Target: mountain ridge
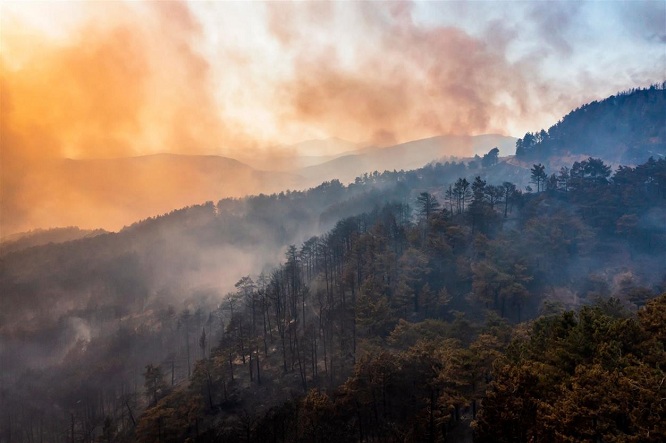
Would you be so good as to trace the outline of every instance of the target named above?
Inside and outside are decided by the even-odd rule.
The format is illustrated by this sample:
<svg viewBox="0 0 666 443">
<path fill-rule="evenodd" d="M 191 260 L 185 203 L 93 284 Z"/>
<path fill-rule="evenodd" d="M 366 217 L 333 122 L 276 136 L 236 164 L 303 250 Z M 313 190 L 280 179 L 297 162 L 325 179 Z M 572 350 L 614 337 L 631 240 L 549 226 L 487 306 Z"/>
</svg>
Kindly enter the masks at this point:
<svg viewBox="0 0 666 443">
<path fill-rule="evenodd" d="M 367 147 L 318 165 L 301 169 L 299 173 L 309 179 L 315 179 L 328 180 L 336 178 L 344 182 L 350 182 L 360 175 L 374 171 L 409 170 L 419 168 L 430 162 L 456 157 L 461 158 L 466 157 L 470 158 L 481 153 L 485 153 L 497 146 L 506 152 L 515 142 L 516 138 L 492 134 L 472 136 L 443 135 L 410 141 L 388 147 Z"/>
<path fill-rule="evenodd" d="M 290 189 L 307 189 L 328 180 L 339 179 L 348 183 L 364 173 L 388 170 L 410 170 L 452 154 L 472 154 L 482 146 L 487 151 L 498 143 L 503 146 L 513 142 L 513 138 L 494 136 L 438 136 L 384 148 L 368 147 L 334 156 L 303 156 L 269 160 L 265 166 L 273 166 L 274 170 L 263 170 L 235 158 L 211 154 L 158 153 L 127 157 L 80 159 L 53 159 L 42 161 L 35 169 L 27 170 L 23 179 L 27 186 L 27 193 L 32 200 L 21 212 L 22 219 L 12 219 L 3 226 L 3 236 L 32 229 L 76 225 L 85 229 L 117 230 L 140 219 L 165 213 L 176 208 L 229 197 L 239 198 L 248 195 L 274 193 Z"/>
<path fill-rule="evenodd" d="M 542 129 L 533 133 L 529 132 L 516 141 L 516 157 L 528 161 L 547 161 L 551 158 L 575 156 L 598 157 L 608 162 L 625 165 L 642 163 L 650 157 L 661 158 L 666 157 L 666 81 L 660 85 L 655 84 L 648 88 L 639 88 L 617 93 L 599 101 L 593 101 L 571 111 L 547 130 Z"/>
</svg>

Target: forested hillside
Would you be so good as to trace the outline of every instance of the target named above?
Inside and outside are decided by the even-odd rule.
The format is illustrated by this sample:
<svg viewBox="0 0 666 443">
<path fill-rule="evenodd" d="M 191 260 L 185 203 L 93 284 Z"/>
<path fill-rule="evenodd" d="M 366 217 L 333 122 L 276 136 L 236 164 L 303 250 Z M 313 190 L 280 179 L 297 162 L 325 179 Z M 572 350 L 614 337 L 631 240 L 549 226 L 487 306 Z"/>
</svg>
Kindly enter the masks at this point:
<svg viewBox="0 0 666 443">
<path fill-rule="evenodd" d="M 479 177 L 470 184 L 461 178 L 450 189 L 442 205 L 427 191 L 417 197 L 413 219 L 403 204 L 388 204 L 378 210 L 341 221 L 326 235 L 289 249 L 285 263 L 269 275 L 239 280 L 236 291 L 220 309 L 226 310 L 225 332 L 219 344 L 199 363 L 188 386 L 157 388 L 136 430 L 139 441 L 159 441 L 162 428 L 176 442 L 189 436 L 204 441 L 463 441 L 474 429 L 480 441 L 529 441 L 533 438 L 636 438 L 642 441 L 661 441 L 663 406 L 644 411 L 666 391 L 659 383 L 663 378 L 663 299 L 648 301 L 665 288 L 664 249 L 666 242 L 665 225 L 649 222 L 665 218 L 665 160 L 619 170 L 612 180 L 586 177 L 562 187 L 535 194 L 521 194 L 509 182 L 501 187 L 489 186 Z M 146 381 L 149 391 L 164 372 L 151 365 Z M 509 326 L 540 315 L 544 316 L 532 325 Z M 637 319 L 628 313 L 648 303 Z M 608 386 L 597 386 L 592 380 L 607 377 Z M 577 313 L 566 310 L 590 304 Z M 583 398 L 585 409 L 576 409 Z"/>
<path fill-rule="evenodd" d="M 241 276 L 270 269 L 279 263 L 288 244 L 301 242 L 314 235 L 326 232 L 340 219 L 358 214 L 391 199 L 408 204 L 422 188 L 440 188 L 460 174 L 470 173 L 465 164 L 456 162 L 429 166 L 418 170 L 367 174 L 346 187 L 336 179 L 304 192 L 290 191 L 241 199 L 228 199 L 180 209 L 165 215 L 141 221 L 117 233 L 108 233 L 66 242 L 53 242 L 57 234 L 69 230 L 58 230 L 27 236 L 25 241 L 3 244 L 0 260 L 0 329 L 4 338 L 4 352 L 13 356 L 4 364 L 20 366 L 34 360 L 38 362 L 57 360 L 77 339 L 109 334 L 123 321 L 132 323 L 146 315 L 172 305 L 174 309 L 197 309 L 202 302 L 216 304 Z M 39 344 L 39 351 L 31 349 L 34 342 Z"/>
<path fill-rule="evenodd" d="M 86 230 L 75 227 L 67 227 L 65 228 L 56 228 L 43 230 L 39 229 L 19 234 L 9 236 L 0 240 L 0 255 L 5 255 L 17 251 L 32 247 L 44 245 L 52 243 L 62 243 L 78 239 L 94 237 L 107 232 L 101 229 L 93 230 Z"/>
<path fill-rule="evenodd" d="M 42 317 L 13 321 L 20 312 L 3 311 L 3 339 L 23 364 L 43 350 L 31 347 L 52 336 L 48 346 L 60 346 L 69 339 L 54 332 L 68 330 L 75 342 L 46 369 L 23 371 L 20 366 L 3 369 L 2 403 L 2 441 L 33 441 L 46 434 L 54 441 L 325 441 L 469 441 L 473 432 L 480 441 L 530 441 L 535 438 L 661 441 L 664 435 L 660 405 L 644 408 L 663 396 L 663 298 L 649 301 L 665 291 L 666 209 L 666 160 L 651 160 L 639 166 L 618 168 L 613 175 L 601 160 L 589 158 L 566 170 L 543 182 L 552 171 L 533 165 L 534 192 L 523 192 L 510 182 L 489 185 L 483 178 L 465 179 L 470 170 L 463 163 L 432 166 L 417 171 L 367 175 L 348 188 L 333 182 L 311 191 L 194 207 L 135 225 L 122 233 L 20 251 L 3 258 L 2 292 L 13 296 L 2 308 L 30 303 Z M 168 291 L 188 268 L 196 277 L 224 272 L 223 254 L 207 255 L 221 239 L 241 238 L 224 230 L 236 225 L 247 236 L 242 244 L 253 252 L 266 231 L 296 238 L 298 229 L 285 223 L 280 230 L 254 231 L 258 219 L 270 227 L 277 220 L 311 220 L 314 213 L 333 229 L 287 248 L 282 265 L 246 273 L 220 304 L 213 285 L 176 297 Z M 609 375 L 610 401 L 594 400 L 604 388 L 589 381 Z M 314 211 L 304 208 L 328 195 L 328 206 Z M 65 294 L 78 294 L 76 301 L 54 301 Z M 562 417 L 551 411 L 560 407 L 569 412 Z"/>
<path fill-rule="evenodd" d="M 572 111 L 549 129 L 527 134 L 516 142 L 516 156 L 521 160 L 546 162 L 549 157 L 592 156 L 617 164 L 641 164 L 650 157 L 665 158 L 666 152 L 666 83 L 645 89 L 635 89 L 619 93 L 601 101 L 594 101 Z"/>
<path fill-rule="evenodd" d="M 0 1 L 0 443 L 662 443 L 666 437 L 666 1 L 194 1 Z"/>
</svg>

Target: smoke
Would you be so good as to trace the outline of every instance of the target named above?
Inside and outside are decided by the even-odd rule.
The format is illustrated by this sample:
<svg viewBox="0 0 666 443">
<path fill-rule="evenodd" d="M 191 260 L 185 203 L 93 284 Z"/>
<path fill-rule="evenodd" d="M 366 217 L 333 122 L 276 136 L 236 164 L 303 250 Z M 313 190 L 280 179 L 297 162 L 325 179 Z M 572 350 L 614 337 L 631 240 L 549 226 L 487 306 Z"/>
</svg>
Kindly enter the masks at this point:
<svg viewBox="0 0 666 443">
<path fill-rule="evenodd" d="M 287 120 L 304 122 L 341 137 L 384 145 L 442 134 L 471 134 L 494 133 L 517 135 L 549 126 L 566 113 L 585 102 L 604 97 L 629 86 L 644 85 L 663 79 L 664 60 L 654 65 L 636 61 L 629 46 L 646 54 L 660 54 L 659 48 L 652 43 L 632 40 L 630 29 L 641 25 L 647 13 L 664 17 L 648 5 L 643 5 L 631 15 L 632 19 L 617 23 L 620 11 L 592 5 L 539 3 L 531 5 L 477 3 L 473 6 L 459 3 L 429 5 L 427 12 L 442 15 L 431 22 L 419 9 L 422 5 L 409 2 L 393 2 L 379 6 L 373 2 L 317 3 L 306 6 L 269 4 L 269 24 L 273 35 L 293 61 L 295 75 L 282 84 L 284 102 L 290 105 L 284 115 Z M 604 14 L 612 19 L 608 25 L 595 24 Z M 614 42 L 621 51 L 610 51 L 604 39 Z"/>
<path fill-rule="evenodd" d="M 271 28 L 276 38 L 295 52 L 295 77 L 282 85 L 289 107 L 286 118 L 319 126 L 325 131 L 347 139 L 366 140 L 374 144 L 385 145 L 441 134 L 476 134 L 490 132 L 505 133 L 505 116 L 529 107 L 523 102 L 525 81 L 532 72 L 529 67 L 510 63 L 504 58 L 502 48 L 453 27 L 423 27 L 412 20 L 411 3 L 391 4 L 391 8 L 378 8 L 371 3 L 359 2 L 351 6 L 347 4 L 317 4 L 307 9 L 309 28 L 298 34 L 284 18 L 285 11 L 281 4 L 271 5 Z M 319 5 L 328 12 L 312 12 Z M 343 41 L 335 46 L 338 38 Z M 300 38 L 307 33 L 308 39 Z"/>
<path fill-rule="evenodd" d="M 129 211 L 125 202 L 131 193 L 109 211 L 91 216 L 109 197 L 114 181 L 140 186 L 145 194 L 169 194 L 172 178 L 156 172 L 135 182 L 124 177 L 86 178 L 86 183 L 73 182 L 56 163 L 64 158 L 109 158 L 164 152 L 186 154 L 218 154 L 241 159 L 272 158 L 282 147 L 314 138 L 340 137 L 351 142 L 384 146 L 435 135 L 496 133 L 517 135 L 551 125 L 570 109 L 618 90 L 664 80 L 663 32 L 656 17 L 663 17 L 663 3 L 654 2 L 626 5 L 560 4 L 363 2 L 212 2 L 97 2 L 21 3 L 2 3 L 0 74 L 0 145 L 0 224 L 3 236 L 17 230 L 66 224 L 114 229 L 152 212 Z M 267 191 L 246 178 L 233 176 L 226 181 L 246 193 Z M 177 175 L 184 190 L 199 177 L 196 171 Z M 173 199 L 158 208 L 181 206 L 181 199 Z M 466 149 L 449 155 L 471 154 Z"/>
<path fill-rule="evenodd" d="M 0 225 L 5 233 L 36 226 L 48 227 L 61 222 L 88 226 L 95 209 L 108 196 L 104 189 L 109 181 L 122 184 L 123 177 L 88 177 L 85 183 L 77 183 L 56 160 L 67 158 L 110 158 L 162 152 L 183 153 L 215 153 L 220 145 L 241 148 L 252 143 L 235 129 L 231 129 L 223 120 L 211 87 L 209 63 L 196 50 L 196 41 L 201 38 L 201 28 L 185 4 L 174 2 L 157 2 L 135 5 L 113 2 L 94 5 L 97 14 L 89 14 L 64 37 L 56 39 L 30 28 L 30 24 L 10 15 L 3 24 L 2 46 L 4 55 L 0 60 L 0 93 L 2 109 L 0 120 L 2 135 Z M 157 193 L 174 178 L 158 172 L 136 184 L 143 193 Z M 110 222 L 97 224 L 118 229 L 118 220 L 132 222 L 119 215 Z M 73 220 L 63 218 L 63 214 L 75 214 L 81 218 Z M 103 9 L 105 19 L 100 22 L 98 9 Z M 77 8 L 94 7 L 77 3 Z"/>
<path fill-rule="evenodd" d="M 10 54 L 24 46 L 30 47 L 30 55 L 17 66 L 11 66 L 3 59 L 2 69 L 4 106 L 3 123 L 19 140 L 10 139 L 7 148 L 12 153 L 20 150 L 23 156 L 35 157 L 106 158 L 160 152 L 195 153 L 217 153 L 217 145 L 241 145 L 247 141 L 225 123 L 211 88 L 209 63 L 196 49 L 197 41 L 203 37 L 198 23 L 184 4 L 177 2 L 154 2 L 136 5 L 105 1 L 100 7 L 108 13 L 104 23 L 94 20 L 86 21 L 70 32 L 65 42 L 56 42 L 43 35 L 29 33 L 32 42 L 21 41 L 27 32 L 7 32 L 3 37 L 3 44 L 9 47 Z M 20 142 L 21 149 L 14 146 Z"/>
</svg>

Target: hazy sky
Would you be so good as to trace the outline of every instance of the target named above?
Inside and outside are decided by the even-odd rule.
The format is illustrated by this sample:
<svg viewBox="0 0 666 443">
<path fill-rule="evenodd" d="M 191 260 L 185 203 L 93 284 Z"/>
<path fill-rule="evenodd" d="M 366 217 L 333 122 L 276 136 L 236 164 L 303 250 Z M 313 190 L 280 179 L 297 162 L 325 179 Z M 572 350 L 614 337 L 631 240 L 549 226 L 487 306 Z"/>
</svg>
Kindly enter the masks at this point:
<svg viewBox="0 0 666 443">
<path fill-rule="evenodd" d="M 219 154 L 242 159 L 285 152 L 274 147 L 306 140 L 337 137 L 354 142 L 384 145 L 436 135 L 497 133 L 517 136 L 551 125 L 574 107 L 619 91 L 666 80 L 666 1 L 502 2 L 164 2 L 93 1 L 89 2 L 0 2 L 0 43 L 1 219 L 13 216 L 7 205 L 31 206 L 40 189 L 25 177 L 26 171 L 38 175 L 44 159 L 118 157 L 162 152 Z"/>
<path fill-rule="evenodd" d="M 666 74 L 666 2 L 362 2 L 356 1 L 336 2 L 9 2 L 2 3 L 2 123 L 23 149 L 36 150 L 33 154 L 78 157 L 115 156 L 165 151 L 221 154 L 238 156 L 250 150 L 333 136 L 358 142 L 386 144 L 444 133 L 475 134 L 492 132 L 518 136 L 527 131 L 547 127 L 573 107 L 623 89 L 663 81 Z"/>
</svg>

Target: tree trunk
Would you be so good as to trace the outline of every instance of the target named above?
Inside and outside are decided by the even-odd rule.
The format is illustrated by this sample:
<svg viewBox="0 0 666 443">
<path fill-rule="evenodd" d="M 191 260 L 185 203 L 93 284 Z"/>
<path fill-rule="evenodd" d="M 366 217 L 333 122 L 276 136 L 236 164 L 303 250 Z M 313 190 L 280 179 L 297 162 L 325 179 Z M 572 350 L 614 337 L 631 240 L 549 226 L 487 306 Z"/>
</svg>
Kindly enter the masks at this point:
<svg viewBox="0 0 666 443">
<path fill-rule="evenodd" d="M 259 354 L 259 350 L 257 347 L 255 360 L 256 364 L 256 369 L 257 381 L 258 385 L 261 385 L 260 363 Z"/>
<path fill-rule="evenodd" d="M 188 375 L 188 379 L 191 375 L 191 371 L 190 352 L 189 333 L 188 329 L 188 325 L 187 324 L 185 325 L 186 331 L 186 351 L 187 355 Z"/>
<path fill-rule="evenodd" d="M 212 397 L 212 381 L 210 373 L 210 371 L 206 368 L 208 398 L 210 408 L 212 411 L 214 407 Z"/>
<path fill-rule="evenodd" d="M 431 390 L 430 400 L 429 421 L 429 442 L 434 443 L 435 441 L 435 433 L 434 418 L 435 398 L 435 394 L 434 390 Z"/>
</svg>

